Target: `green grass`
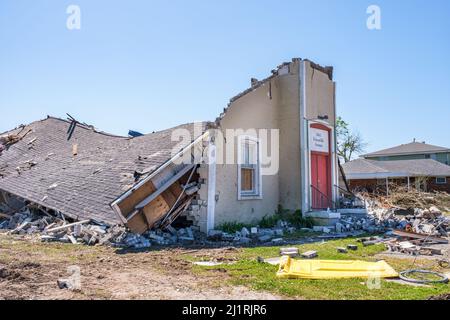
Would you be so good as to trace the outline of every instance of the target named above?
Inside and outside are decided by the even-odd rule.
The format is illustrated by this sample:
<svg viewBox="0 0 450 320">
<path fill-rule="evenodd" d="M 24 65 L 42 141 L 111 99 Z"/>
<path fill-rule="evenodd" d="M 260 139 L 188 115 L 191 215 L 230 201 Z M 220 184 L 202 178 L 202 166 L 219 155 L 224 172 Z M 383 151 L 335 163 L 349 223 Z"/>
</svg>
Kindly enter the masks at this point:
<svg viewBox="0 0 450 320">
<path fill-rule="evenodd" d="M 425 299 L 431 296 L 450 292 L 450 286 L 445 284 L 422 287 L 417 287 L 390 282 L 381 279 L 381 289 L 369 289 L 364 279 L 305 280 L 295 279 L 279 279 L 275 277 L 278 267 L 256 261 L 257 257 L 269 258 L 279 256 L 279 247 L 258 247 L 242 249 L 239 255 L 239 260 L 233 264 L 226 264 L 215 267 L 206 267 L 194 266 L 192 270 L 201 274 L 213 272 L 219 269 L 226 272 L 230 285 L 244 285 L 256 290 L 263 290 L 293 298 L 308 299 L 349 299 L 353 300 L 358 299 L 396 300 L 405 299 Z M 354 239 L 344 239 L 297 246 L 301 252 L 312 250 L 317 250 L 320 259 L 346 260 L 353 259 L 372 261 L 377 261 L 374 255 L 385 250 L 382 244 L 364 247 Z M 411 267 L 412 260 L 388 258 L 387 262 L 398 271 L 402 271 Z M 346 247 L 347 244 L 358 244 L 358 251 L 350 251 L 346 254 L 336 252 L 336 247 Z M 428 260 L 417 259 L 415 267 L 436 268 L 436 264 Z"/>
</svg>

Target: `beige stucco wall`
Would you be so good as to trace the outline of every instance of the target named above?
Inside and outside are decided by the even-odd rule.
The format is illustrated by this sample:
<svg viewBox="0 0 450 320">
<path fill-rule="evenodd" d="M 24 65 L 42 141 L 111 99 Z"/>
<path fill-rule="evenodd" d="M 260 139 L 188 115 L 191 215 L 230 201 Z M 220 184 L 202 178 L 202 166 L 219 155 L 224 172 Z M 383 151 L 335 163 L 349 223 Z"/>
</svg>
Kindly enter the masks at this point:
<svg viewBox="0 0 450 320">
<path fill-rule="evenodd" d="M 327 74 L 312 67 L 310 62 L 306 60 L 306 115 L 307 119 L 318 119 L 319 117 L 328 116 L 328 120 L 323 120 L 334 127 L 335 121 L 335 83 L 331 80 L 329 78 Z"/>
<path fill-rule="evenodd" d="M 289 73 L 277 76 L 233 102 L 220 122 L 220 129 L 226 136 L 226 129 L 279 129 L 280 148 L 279 171 L 275 175 L 262 175 L 262 199 L 238 200 L 238 166 L 233 164 L 218 164 L 216 171 L 216 193 L 218 197 L 215 210 L 215 221 L 217 226 L 227 221 L 238 221 L 248 223 L 256 222 L 266 215 L 272 215 L 280 204 L 287 208 L 298 209 L 300 205 L 300 186 L 298 182 L 300 177 L 299 136 L 299 89 L 298 62 L 291 63 Z M 235 144 L 235 155 L 237 158 L 237 138 Z"/>
<path fill-rule="evenodd" d="M 273 175 L 262 176 L 262 199 L 238 200 L 238 166 L 234 164 L 217 164 L 216 173 L 216 191 L 215 224 L 217 226 L 225 222 L 239 221 L 245 223 L 251 223 L 258 222 L 263 216 L 273 214 L 280 203 L 285 208 L 295 210 L 301 208 L 302 204 L 301 180 L 300 127 L 300 65 L 301 61 L 295 59 L 289 66 L 289 72 L 278 75 L 231 103 L 225 114 L 220 121 L 219 129 L 226 135 L 226 129 L 279 129 L 279 171 Z M 326 73 L 311 67 L 310 63 L 306 60 L 306 119 L 316 119 L 320 116 L 328 115 L 326 122 L 333 126 L 335 121 L 335 83 L 331 81 Z M 221 141 L 216 141 L 217 145 L 229 143 L 219 137 Z M 218 157 L 224 159 L 226 155 L 218 151 Z M 237 157 L 237 138 L 234 152 Z"/>
</svg>

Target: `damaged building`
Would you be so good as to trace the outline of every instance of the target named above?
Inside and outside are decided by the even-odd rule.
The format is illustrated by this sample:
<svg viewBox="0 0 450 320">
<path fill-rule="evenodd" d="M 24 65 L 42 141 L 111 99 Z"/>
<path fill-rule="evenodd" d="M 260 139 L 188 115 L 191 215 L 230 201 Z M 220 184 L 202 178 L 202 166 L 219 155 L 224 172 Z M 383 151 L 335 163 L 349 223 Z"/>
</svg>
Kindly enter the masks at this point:
<svg viewBox="0 0 450 320">
<path fill-rule="evenodd" d="M 252 79 L 250 88 L 231 99 L 229 105 L 215 121 L 183 125 L 151 134 L 122 137 L 101 132 L 72 118 L 65 120 L 50 117 L 15 129 L 0 135 L 0 203 L 12 211 L 24 204 L 33 206 L 47 213 L 66 216 L 74 220 L 90 220 L 109 225 L 124 224 L 133 232 L 140 233 L 156 228 L 166 228 L 175 223 L 194 226 L 204 233 L 226 222 L 253 223 L 275 212 L 279 205 L 292 210 L 302 209 L 303 215 L 324 218 L 336 214 L 326 209 L 335 208 L 338 196 L 338 179 L 335 131 L 335 87 L 332 68 L 320 66 L 308 60 L 294 59 L 273 70 L 271 76 L 262 80 Z M 272 141 L 268 151 L 261 133 L 271 132 L 268 140 Z M 189 138 L 181 138 L 178 132 L 189 132 Z M 236 133 L 231 137 L 227 134 L 230 130 Z M 270 154 L 269 164 L 264 154 Z"/>
</svg>

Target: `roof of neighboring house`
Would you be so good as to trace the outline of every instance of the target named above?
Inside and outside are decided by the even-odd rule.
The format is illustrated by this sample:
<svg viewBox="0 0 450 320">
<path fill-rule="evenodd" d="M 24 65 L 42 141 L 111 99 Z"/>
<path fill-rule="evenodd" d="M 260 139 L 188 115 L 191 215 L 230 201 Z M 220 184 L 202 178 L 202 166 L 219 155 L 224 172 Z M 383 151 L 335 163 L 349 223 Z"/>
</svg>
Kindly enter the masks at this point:
<svg viewBox="0 0 450 320">
<path fill-rule="evenodd" d="M 431 177 L 450 176 L 450 167 L 437 161 L 430 159 L 404 160 L 388 161 L 380 161 L 364 159 L 356 159 L 342 165 L 346 176 L 349 179 L 372 179 L 394 177 L 418 177 L 416 176 Z"/>
<path fill-rule="evenodd" d="M 420 154 L 438 153 L 445 152 L 450 152 L 450 149 L 442 147 L 431 145 L 424 143 L 415 141 L 410 143 L 401 145 L 386 149 L 381 150 L 363 155 L 364 158 L 372 157 L 387 156 L 401 155 Z"/>
<path fill-rule="evenodd" d="M 68 132 L 72 122 L 52 117 L 48 118 L 8 132 L 2 136 L 13 134 L 26 137 L 0 152 L 0 189 L 50 209 L 55 210 L 75 219 L 91 219 L 111 224 L 121 223 L 109 204 L 132 187 L 137 182 L 171 159 L 173 155 L 172 149 L 176 147 L 180 151 L 192 141 L 172 141 L 171 136 L 175 129 L 188 129 L 193 141 L 205 132 L 206 123 L 202 123 L 194 129 L 194 124 L 188 124 L 134 138 L 120 137 L 96 131 L 93 127 L 77 124 L 70 140 L 68 140 Z M 73 145 L 77 145 L 77 155 L 73 155 Z M 146 172 L 143 176 L 135 175 L 136 172 Z"/>
</svg>

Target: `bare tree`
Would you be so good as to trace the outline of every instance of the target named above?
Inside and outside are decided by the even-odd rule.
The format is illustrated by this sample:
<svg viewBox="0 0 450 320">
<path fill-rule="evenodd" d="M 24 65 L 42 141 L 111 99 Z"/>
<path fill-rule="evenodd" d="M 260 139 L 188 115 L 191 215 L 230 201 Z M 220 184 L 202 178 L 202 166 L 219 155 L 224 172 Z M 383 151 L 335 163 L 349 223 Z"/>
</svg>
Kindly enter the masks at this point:
<svg viewBox="0 0 450 320">
<path fill-rule="evenodd" d="M 358 132 L 351 131 L 347 122 L 345 122 L 340 116 L 336 120 L 337 149 L 338 156 L 345 162 L 351 161 L 353 156 L 357 154 L 363 153 L 367 145 L 367 144 L 363 139 L 360 133 Z"/>
</svg>

